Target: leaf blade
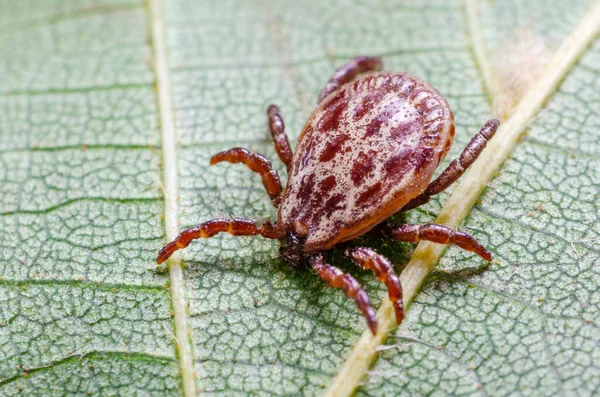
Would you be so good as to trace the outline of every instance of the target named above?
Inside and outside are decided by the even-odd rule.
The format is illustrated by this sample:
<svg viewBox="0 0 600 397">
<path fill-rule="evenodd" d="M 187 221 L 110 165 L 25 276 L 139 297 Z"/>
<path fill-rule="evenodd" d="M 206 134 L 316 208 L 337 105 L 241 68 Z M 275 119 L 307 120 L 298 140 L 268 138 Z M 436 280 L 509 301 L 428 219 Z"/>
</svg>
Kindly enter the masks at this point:
<svg viewBox="0 0 600 397">
<path fill-rule="evenodd" d="M 172 326 L 169 295 L 163 288 L 168 279 L 147 270 L 162 239 L 161 204 L 157 181 L 160 158 L 153 149 L 159 141 L 152 72 L 146 63 L 147 51 L 144 10 L 137 2 L 97 1 L 91 9 L 89 3 L 35 2 L 5 3 L 0 21 L 0 69 L 5 77 L 0 84 L 0 106 L 2 110 L 0 142 L 0 236 L 0 261 L 2 268 L 0 323 L 1 389 L 3 395 L 26 394 L 62 395 L 66 391 L 77 394 L 96 393 L 134 393 L 140 389 L 172 396 L 179 393 L 178 367 L 168 333 Z"/>
<path fill-rule="evenodd" d="M 15 2 L 8 14 L 0 13 L 0 56 L 0 69 L 12 77 L 0 81 L 0 108 L 7 117 L 0 119 L 0 235 L 4 282 L 0 284 L 0 295 L 7 304 L 0 316 L 0 349 L 5 359 L 0 386 L 6 394 L 41 391 L 85 393 L 89 391 L 172 394 L 195 394 L 194 388 L 217 394 L 278 393 L 315 395 L 323 391 L 364 327 L 353 305 L 338 292 L 326 289 L 310 273 L 280 267 L 275 243 L 225 237 L 196 242 L 184 252 L 188 270 L 172 275 L 171 293 L 181 293 L 174 300 L 165 289 L 167 277 L 147 271 L 163 239 L 160 152 L 164 144 L 174 157 L 167 161 L 168 238 L 180 228 L 217 216 L 274 217 L 274 212 L 257 178 L 234 166 L 207 169 L 208 157 L 214 152 L 240 143 L 276 158 L 265 127 L 265 106 L 272 101 L 282 105 L 289 133 L 296 135 L 313 107 L 315 94 L 335 67 L 358 53 L 384 54 L 388 69 L 406 70 L 430 82 L 447 96 L 458 117 L 457 141 L 449 158 L 456 154 L 489 113 L 489 107 L 472 62 L 460 2 L 401 3 L 352 1 L 333 4 L 278 2 L 265 6 L 259 3 L 174 1 L 148 15 L 138 0 L 84 0 L 74 3 L 47 0 L 33 3 Z M 440 380 L 437 372 L 418 373 L 425 385 L 477 395 L 479 383 L 497 385 L 488 372 L 467 368 L 468 355 L 458 338 L 431 337 L 432 317 L 449 308 L 441 297 L 426 289 L 408 315 L 423 317 L 424 323 L 414 322 L 420 338 L 400 334 L 374 370 L 362 392 L 382 394 L 403 390 L 402 377 L 393 372 L 411 348 L 416 361 L 443 362 L 438 371 L 458 375 Z M 541 146 L 561 143 L 566 152 L 573 139 L 593 156 L 597 149 L 592 135 L 570 135 L 549 140 L 551 127 L 524 143 Z M 463 286 L 445 288 L 453 302 L 499 299 L 496 292 Z M 505 185 L 493 185 L 504 201 L 491 201 L 494 209 L 507 208 L 527 227 L 529 218 Z M 444 286 L 462 274 L 470 259 L 451 250 L 443 259 L 442 268 L 459 272 L 451 276 L 435 274 Z M 338 262 L 365 284 L 375 302 L 386 294 L 372 276 Z M 555 245 L 589 263 L 588 242 Z M 499 214 L 476 207 L 470 220 L 476 228 Z M 526 155 L 546 164 L 563 157 L 527 147 Z M 187 342 L 186 321 L 194 344 L 177 358 L 171 338 Z M 400 263 L 409 250 L 402 245 L 378 246 Z M 409 217 L 429 221 L 438 201 Z M 570 24 L 544 20 L 545 26 L 560 32 Z M 582 187 L 586 182 L 552 170 L 553 174 Z M 586 223 L 573 212 L 568 226 L 577 229 Z M 156 64 L 166 78 L 153 90 Z M 558 131 L 569 125 L 551 117 L 546 121 Z M 158 28 L 165 28 L 148 41 L 146 26 Z M 556 162 L 566 169 L 580 169 L 583 163 Z M 539 343 L 539 328 L 530 327 L 536 347 Z M 170 311 L 172 301 L 177 302 L 174 329 Z M 557 325 L 579 331 L 579 325 L 562 322 Z M 165 53 L 151 59 L 152 45 Z M 567 344 L 587 329 L 560 340 Z M 539 8 L 544 18 L 558 10 Z M 513 228 L 512 236 L 522 236 L 524 228 Z M 171 102 L 158 99 L 165 92 L 172 95 Z M 570 308 L 590 297 L 579 295 Z M 453 308 L 456 318 L 470 314 Z M 489 5 L 513 10 L 514 4 Z M 507 167 L 504 174 L 518 176 L 515 170 Z M 492 24 L 484 23 L 486 41 Z M 466 321 L 465 332 L 478 323 Z M 532 320 L 540 317 L 533 311 L 526 311 Z M 162 127 L 168 142 L 159 138 Z M 593 121 L 582 124 L 593 130 Z M 200 376 L 194 385 L 193 370 Z M 444 342 L 448 349 L 435 349 Z M 565 16 L 570 21 L 578 11 Z"/>
<path fill-rule="evenodd" d="M 540 78 L 537 85 L 531 88 L 529 92 L 517 107 L 514 114 L 504 125 L 504 130 L 513 129 L 515 124 L 520 124 L 520 128 L 514 129 L 514 135 L 503 133 L 502 129 L 498 131 L 497 137 L 512 135 L 507 142 L 508 146 L 502 151 L 490 143 L 489 148 L 493 155 L 486 158 L 486 152 L 480 158 L 487 161 L 475 165 L 457 188 L 438 217 L 446 222 L 453 221 L 452 226 L 456 228 L 464 216 L 466 217 L 479 194 L 475 194 L 471 202 L 465 205 L 464 198 L 465 193 L 469 188 L 469 175 L 472 183 L 480 179 L 484 182 L 493 176 L 494 171 L 484 172 L 486 167 L 499 167 L 503 160 L 498 157 L 503 155 L 507 157 L 521 132 L 527 128 L 531 119 L 537 115 L 552 93 L 558 88 L 564 77 L 579 58 L 587 49 L 593 39 L 597 36 L 600 19 L 600 4 L 596 3 L 558 50 L 553 61 L 547 69 L 546 75 Z M 422 262 L 427 271 L 423 271 L 418 265 L 414 268 L 418 278 L 422 280 L 424 275 L 429 273 L 443 252 L 443 248 L 430 247 L 424 248 L 420 252 L 418 247 L 414 254 L 418 259 L 412 263 Z M 493 236 L 493 223 L 481 220 L 477 225 L 473 226 L 474 230 L 488 230 L 489 235 Z M 500 390 L 510 385 L 497 384 L 490 389 Z M 445 343 L 436 344 L 437 348 L 444 350 Z M 490 157 L 496 157 L 496 161 L 490 161 Z M 456 363 L 461 361 L 457 358 L 452 358 Z M 487 383 L 493 383 L 493 379 L 487 379 Z M 430 256 L 426 249 L 435 253 Z M 505 197 L 511 196 L 505 190 Z M 410 271 L 410 263 L 405 271 Z M 502 295 L 508 298 L 514 299 L 509 295 Z M 483 186 L 475 191 L 479 193 Z M 395 338 L 403 338 L 396 334 Z M 394 315 L 386 313 L 389 317 Z M 476 174 L 476 178 L 471 177 Z"/>
</svg>

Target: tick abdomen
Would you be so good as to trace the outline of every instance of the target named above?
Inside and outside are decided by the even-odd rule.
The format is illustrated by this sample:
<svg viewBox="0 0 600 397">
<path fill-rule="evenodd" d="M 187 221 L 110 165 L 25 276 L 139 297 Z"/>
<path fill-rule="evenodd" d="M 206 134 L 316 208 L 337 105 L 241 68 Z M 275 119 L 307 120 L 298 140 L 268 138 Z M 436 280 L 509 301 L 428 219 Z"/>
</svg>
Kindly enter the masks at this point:
<svg viewBox="0 0 600 397">
<path fill-rule="evenodd" d="M 452 144 L 454 134 L 453 115 L 445 99 L 433 88 L 418 78 L 402 73 L 380 72 L 361 77 L 339 88 L 324 99 L 315 110 L 304 127 L 292 160 L 292 168 L 279 213 L 280 226 L 305 238 L 305 251 L 326 250 L 339 242 L 351 239 L 366 232 L 389 216 L 401 209 L 404 204 L 421 193 L 427 186 L 434 172 Z"/>
</svg>

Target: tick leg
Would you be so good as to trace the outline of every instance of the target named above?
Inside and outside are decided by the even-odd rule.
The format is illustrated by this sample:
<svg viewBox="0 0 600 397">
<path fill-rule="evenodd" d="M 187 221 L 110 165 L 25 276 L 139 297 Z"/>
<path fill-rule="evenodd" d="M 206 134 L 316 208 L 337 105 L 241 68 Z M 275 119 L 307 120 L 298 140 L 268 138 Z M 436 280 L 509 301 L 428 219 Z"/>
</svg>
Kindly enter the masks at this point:
<svg viewBox="0 0 600 397">
<path fill-rule="evenodd" d="M 209 238 L 221 232 L 226 232 L 235 236 L 249 236 L 260 235 L 266 238 L 273 239 L 277 239 L 282 235 L 277 226 L 267 221 L 259 228 L 255 222 L 247 219 L 235 219 L 214 219 L 203 223 L 195 227 L 184 230 L 173 241 L 169 243 L 160 250 L 157 257 L 157 263 L 160 264 L 167 260 L 174 252 L 189 245 L 193 240 L 201 238 Z"/>
<path fill-rule="evenodd" d="M 464 172 L 468 169 L 478 157 L 486 146 L 488 141 L 493 137 L 500 123 L 497 119 L 492 119 L 487 122 L 475 136 L 474 136 L 458 158 L 451 162 L 449 166 L 444 170 L 440 176 L 430 183 L 424 192 L 407 203 L 401 210 L 406 211 L 415 208 L 428 202 L 432 196 L 437 194 L 443 191 L 462 176 Z"/>
<path fill-rule="evenodd" d="M 250 151 L 244 148 L 233 148 L 216 154 L 211 158 L 210 163 L 212 165 L 225 161 L 232 163 L 242 163 L 255 172 L 260 174 L 262 179 L 263 184 L 274 206 L 278 206 L 281 198 L 282 186 L 277 171 L 272 169 L 271 163 L 268 159 L 261 155 Z"/>
<path fill-rule="evenodd" d="M 285 132 L 285 125 L 279 109 L 276 105 L 273 104 L 268 107 L 267 113 L 269 121 L 269 128 L 274 141 L 275 148 L 281 161 L 286 165 L 288 172 L 290 171 L 293 154 L 288 138 Z"/>
<path fill-rule="evenodd" d="M 383 65 L 382 59 L 379 57 L 357 56 L 336 70 L 320 93 L 318 99 L 317 103 L 319 103 L 328 95 L 344 84 L 345 84 L 351 81 L 357 76 L 362 73 L 378 70 L 382 69 Z"/>
<path fill-rule="evenodd" d="M 371 331 L 375 335 L 377 331 L 376 313 L 372 306 L 369 298 L 366 292 L 358 282 L 350 275 L 344 273 L 337 268 L 324 262 L 321 255 L 315 255 L 310 258 L 311 267 L 319 277 L 326 282 L 330 287 L 342 289 L 345 295 L 355 301 L 359 310 L 364 316 Z"/>
<path fill-rule="evenodd" d="M 412 242 L 418 242 L 423 240 L 443 244 L 453 244 L 465 250 L 474 252 L 487 261 L 491 261 L 492 257 L 490 252 L 473 237 L 463 232 L 457 231 L 445 226 L 437 224 L 427 224 L 423 225 L 411 224 L 406 224 L 392 227 L 390 233 L 392 238 L 399 241 Z"/>
<path fill-rule="evenodd" d="M 388 290 L 389 298 L 393 305 L 397 324 L 401 324 L 404 314 L 402 295 L 402 289 L 400 281 L 394 270 L 392 265 L 388 259 L 369 248 L 358 247 L 346 250 L 346 255 L 350 256 L 355 263 L 365 269 L 369 269 L 373 271 L 378 279 L 385 284 Z"/>
</svg>

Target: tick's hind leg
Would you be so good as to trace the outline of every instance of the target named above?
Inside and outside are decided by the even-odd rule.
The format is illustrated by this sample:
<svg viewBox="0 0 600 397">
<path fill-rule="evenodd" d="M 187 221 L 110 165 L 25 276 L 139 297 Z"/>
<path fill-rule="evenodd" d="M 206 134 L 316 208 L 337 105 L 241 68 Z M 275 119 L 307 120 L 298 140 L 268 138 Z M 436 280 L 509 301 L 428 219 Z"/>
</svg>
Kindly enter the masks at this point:
<svg viewBox="0 0 600 397">
<path fill-rule="evenodd" d="M 285 125 L 279 109 L 276 105 L 273 104 L 268 107 L 267 113 L 269 121 L 269 128 L 274 141 L 274 145 L 278 155 L 282 162 L 286 165 L 288 173 L 290 171 L 293 154 L 288 138 L 285 132 Z"/>
<path fill-rule="evenodd" d="M 458 158 L 451 162 L 449 166 L 444 170 L 440 176 L 430 183 L 424 192 L 407 203 L 402 209 L 403 212 L 417 207 L 428 202 L 432 196 L 438 194 L 447 188 L 462 176 L 478 157 L 486 146 L 488 141 L 493 137 L 500 123 L 498 120 L 492 119 L 487 122 L 475 136 L 474 136 Z"/>
<path fill-rule="evenodd" d="M 278 206 L 281 198 L 282 186 L 277 171 L 272 169 L 271 163 L 268 159 L 261 155 L 250 151 L 244 148 L 233 148 L 216 154 L 211 158 L 210 163 L 212 165 L 225 161 L 232 163 L 242 163 L 255 172 L 260 174 L 262 179 L 263 184 L 274 206 Z"/>
<path fill-rule="evenodd" d="M 418 242 L 423 240 L 443 244 L 453 244 L 465 250 L 474 252 L 487 261 L 491 261 L 492 257 L 490 252 L 473 237 L 463 232 L 457 231 L 443 225 L 435 224 L 426 224 L 422 225 L 410 224 L 403 224 L 405 225 L 393 226 L 388 234 L 395 240 L 407 242 Z"/>
<path fill-rule="evenodd" d="M 369 269 L 373 271 L 378 279 L 385 284 L 388 290 L 389 298 L 393 305 L 397 324 L 401 324 L 404 314 L 402 295 L 402 289 L 400 281 L 394 270 L 392 265 L 388 259 L 372 250 L 372 249 L 359 247 L 346 250 L 346 253 L 358 265 L 365 269 Z"/>
<path fill-rule="evenodd" d="M 356 302 L 358 308 L 365 318 L 371 332 L 375 335 L 377 331 L 376 313 L 372 306 L 369 298 L 366 292 L 358 282 L 350 274 L 345 274 L 337 268 L 324 262 L 321 255 L 314 255 L 309 260 L 312 268 L 318 276 L 326 282 L 330 287 L 342 289 L 346 296 L 352 299 Z"/>
<path fill-rule="evenodd" d="M 383 63 L 380 57 L 359 56 L 352 59 L 336 70 L 320 93 L 318 99 L 317 103 L 319 103 L 328 95 L 344 84 L 345 84 L 353 80 L 359 74 L 382 69 Z"/>
<path fill-rule="evenodd" d="M 254 221 L 242 219 L 213 219 L 192 228 L 187 229 L 181 232 L 173 241 L 169 243 L 160 250 L 157 257 L 157 263 L 160 264 L 167 260 L 174 252 L 189 245 L 193 240 L 201 238 L 209 238 L 220 232 L 226 232 L 235 236 L 250 236 L 259 235 L 271 239 L 278 239 L 281 235 L 280 230 L 268 220 L 259 228 Z"/>
</svg>

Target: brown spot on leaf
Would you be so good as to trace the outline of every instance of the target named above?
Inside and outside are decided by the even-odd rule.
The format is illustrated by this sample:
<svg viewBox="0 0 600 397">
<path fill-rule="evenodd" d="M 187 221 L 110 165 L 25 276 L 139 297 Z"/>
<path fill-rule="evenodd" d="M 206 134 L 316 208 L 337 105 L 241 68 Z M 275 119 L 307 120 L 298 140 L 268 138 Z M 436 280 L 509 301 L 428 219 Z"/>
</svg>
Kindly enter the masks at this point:
<svg viewBox="0 0 600 397">
<path fill-rule="evenodd" d="M 532 83 L 536 81 L 549 62 L 552 54 L 548 49 L 545 39 L 538 34 L 531 24 L 516 29 L 505 37 L 495 54 L 494 61 L 496 76 L 497 94 L 493 104 L 494 112 L 500 119 L 507 119 L 512 113 L 516 105 L 525 94 Z"/>
</svg>

